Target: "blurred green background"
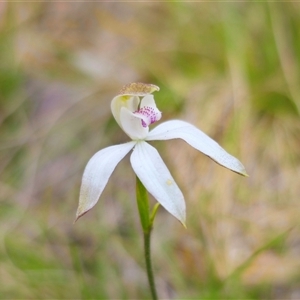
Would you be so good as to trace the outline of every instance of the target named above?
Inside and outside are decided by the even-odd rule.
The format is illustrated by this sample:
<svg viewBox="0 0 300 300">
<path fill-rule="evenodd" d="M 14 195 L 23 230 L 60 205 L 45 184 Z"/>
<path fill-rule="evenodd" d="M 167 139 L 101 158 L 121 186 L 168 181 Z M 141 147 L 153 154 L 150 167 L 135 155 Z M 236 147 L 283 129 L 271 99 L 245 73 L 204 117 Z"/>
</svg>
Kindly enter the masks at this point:
<svg viewBox="0 0 300 300">
<path fill-rule="evenodd" d="M 141 229 L 135 199 L 135 179 L 128 157 L 118 165 L 96 207 L 74 224 L 82 173 L 89 158 L 102 148 L 129 140 L 111 116 L 110 102 L 124 84 L 139 81 L 158 85 L 162 90 L 154 95 L 158 106 L 163 112 L 162 122 L 176 117 L 194 124 L 215 139 L 227 150 L 242 161 L 251 177 L 243 178 L 219 166 L 181 141 L 154 142 L 185 196 L 187 205 L 187 230 L 161 208 L 156 219 L 153 234 L 153 261 L 159 296 L 164 299 L 300 299 L 300 183 L 300 3 L 193 3 L 181 2 L 75 3 L 49 2 L 0 3 L 0 268 L 0 299 L 147 299 L 149 294 L 144 267 Z"/>
</svg>

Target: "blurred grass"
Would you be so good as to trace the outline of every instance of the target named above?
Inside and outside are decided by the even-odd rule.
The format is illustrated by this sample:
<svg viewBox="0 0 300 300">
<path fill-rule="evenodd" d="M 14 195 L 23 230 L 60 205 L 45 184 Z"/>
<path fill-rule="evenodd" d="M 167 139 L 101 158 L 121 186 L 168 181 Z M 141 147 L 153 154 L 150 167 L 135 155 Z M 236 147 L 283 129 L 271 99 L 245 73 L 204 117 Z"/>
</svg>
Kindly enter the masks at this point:
<svg viewBox="0 0 300 300">
<path fill-rule="evenodd" d="M 300 299 L 299 183 L 300 89 L 300 8 L 299 3 L 162 3 L 154 2 L 132 3 L 15 3 L 1 2 L 0 7 L 0 236 L 0 299 L 145 299 L 149 297 L 142 254 L 141 232 L 134 195 L 134 175 L 126 158 L 116 169 L 97 206 L 73 226 L 83 168 L 91 155 L 105 146 L 128 141 L 110 115 L 110 101 L 124 84 L 134 81 L 148 82 L 160 86 L 161 90 L 156 96 L 158 106 L 163 112 L 163 120 L 179 118 L 197 125 L 243 162 L 250 176 L 245 179 L 218 166 L 180 141 L 154 142 L 185 195 L 187 206 L 187 231 L 161 208 L 156 221 L 153 237 L 153 259 L 159 294 L 163 299 Z"/>
</svg>

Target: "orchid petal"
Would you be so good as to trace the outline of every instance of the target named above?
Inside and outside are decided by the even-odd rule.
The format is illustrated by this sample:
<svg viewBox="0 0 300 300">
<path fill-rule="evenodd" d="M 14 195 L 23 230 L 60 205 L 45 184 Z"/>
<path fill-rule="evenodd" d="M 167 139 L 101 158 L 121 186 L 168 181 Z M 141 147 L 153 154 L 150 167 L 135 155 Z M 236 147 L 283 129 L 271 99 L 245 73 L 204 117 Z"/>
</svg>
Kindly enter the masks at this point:
<svg viewBox="0 0 300 300">
<path fill-rule="evenodd" d="M 130 159 L 132 167 L 138 177 L 145 187 L 164 208 L 176 218 L 185 226 L 185 203 L 183 195 L 156 149 L 144 141 L 139 141 L 136 145 Z"/>
<path fill-rule="evenodd" d="M 146 139 L 147 141 L 158 140 L 166 140 L 179 138 L 184 140 L 193 147 L 208 156 L 216 162 L 221 165 L 233 171 L 245 176 L 248 176 L 244 167 L 240 161 L 228 153 L 216 142 L 200 130 L 192 125 L 186 122 L 178 120 L 172 120 L 163 123 L 159 125 L 151 131 L 148 135 Z"/>
<path fill-rule="evenodd" d="M 119 126 L 123 129 L 121 123 L 120 118 L 121 108 L 126 107 L 128 110 L 133 112 L 137 110 L 140 100 L 138 96 L 126 95 L 119 95 L 115 97 L 114 97 L 111 103 L 111 110 L 113 115 Z"/>
<path fill-rule="evenodd" d="M 162 114 L 158 109 L 155 102 L 153 95 L 146 95 L 141 101 L 140 107 L 139 111 L 135 112 L 137 114 L 145 115 L 142 117 L 144 121 L 147 126 L 151 124 L 160 120 L 162 115 Z"/>
<path fill-rule="evenodd" d="M 135 114 L 130 111 L 124 107 L 121 108 L 120 118 L 121 126 L 126 134 L 132 139 L 134 140 L 145 139 L 148 134 L 149 130 L 149 127 L 143 127 L 142 125 L 142 121 L 143 117 L 137 114 Z"/>
<path fill-rule="evenodd" d="M 114 170 L 116 166 L 123 158 L 134 146 L 137 142 L 129 142 L 127 143 L 108 147 L 99 151 L 90 159 L 86 167 L 83 175 L 81 187 L 80 191 L 80 195 L 79 204 L 76 215 L 76 220 L 88 211 L 97 203 L 99 198 L 107 183 L 109 178 Z"/>
<path fill-rule="evenodd" d="M 146 95 L 141 101 L 140 108 L 147 106 L 151 107 L 155 109 L 157 109 L 156 102 L 155 104 L 154 96 L 152 95 Z"/>
</svg>

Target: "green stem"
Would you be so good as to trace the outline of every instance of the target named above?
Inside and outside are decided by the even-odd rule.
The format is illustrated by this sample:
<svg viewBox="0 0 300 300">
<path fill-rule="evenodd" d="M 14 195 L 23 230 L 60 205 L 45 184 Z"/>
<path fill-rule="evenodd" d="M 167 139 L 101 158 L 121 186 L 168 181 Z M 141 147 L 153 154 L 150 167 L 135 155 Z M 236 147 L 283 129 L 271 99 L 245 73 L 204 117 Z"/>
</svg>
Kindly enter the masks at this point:
<svg viewBox="0 0 300 300">
<path fill-rule="evenodd" d="M 149 210 L 149 203 L 147 191 L 137 176 L 136 179 L 136 194 L 139 213 L 142 226 L 143 230 L 144 244 L 144 251 L 146 267 L 148 280 L 151 293 L 153 300 L 157 300 L 158 299 L 156 290 L 154 277 L 152 268 L 151 253 L 151 234 L 154 220 L 159 204 L 155 205 L 151 214 Z"/>
<path fill-rule="evenodd" d="M 156 290 L 153 272 L 151 258 L 151 242 L 150 244 L 151 238 L 151 228 L 148 232 L 144 232 L 144 250 L 146 266 L 148 279 L 149 285 L 151 292 L 152 298 L 153 300 L 157 300 L 158 299 Z"/>
</svg>

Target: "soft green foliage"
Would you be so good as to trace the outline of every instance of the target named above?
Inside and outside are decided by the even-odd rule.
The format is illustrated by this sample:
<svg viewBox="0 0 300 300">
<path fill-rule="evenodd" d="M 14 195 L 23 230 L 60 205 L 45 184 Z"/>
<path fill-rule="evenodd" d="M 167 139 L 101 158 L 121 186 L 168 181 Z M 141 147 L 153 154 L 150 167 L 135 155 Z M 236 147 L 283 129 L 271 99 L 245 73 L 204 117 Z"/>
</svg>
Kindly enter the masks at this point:
<svg viewBox="0 0 300 300">
<path fill-rule="evenodd" d="M 166 299 L 300 299 L 299 193 L 300 147 L 300 3 L 203 2 L 83 3 L 50 2 L 0 3 L 0 299 L 146 299 L 149 295 L 144 265 L 141 229 L 135 199 L 135 178 L 127 158 L 117 167 L 96 207 L 74 224 L 82 172 L 89 158 L 100 148 L 129 141 L 111 116 L 110 101 L 124 84 L 138 81 L 156 84 L 162 89 L 156 96 L 157 107 L 163 112 L 162 121 L 176 118 L 192 123 L 214 138 L 227 150 L 243 162 L 250 177 L 244 178 L 224 170 L 180 141 L 154 142 L 185 196 L 187 207 L 187 230 L 160 207 L 156 216 L 152 236 L 152 257 L 159 297 Z"/>
</svg>

